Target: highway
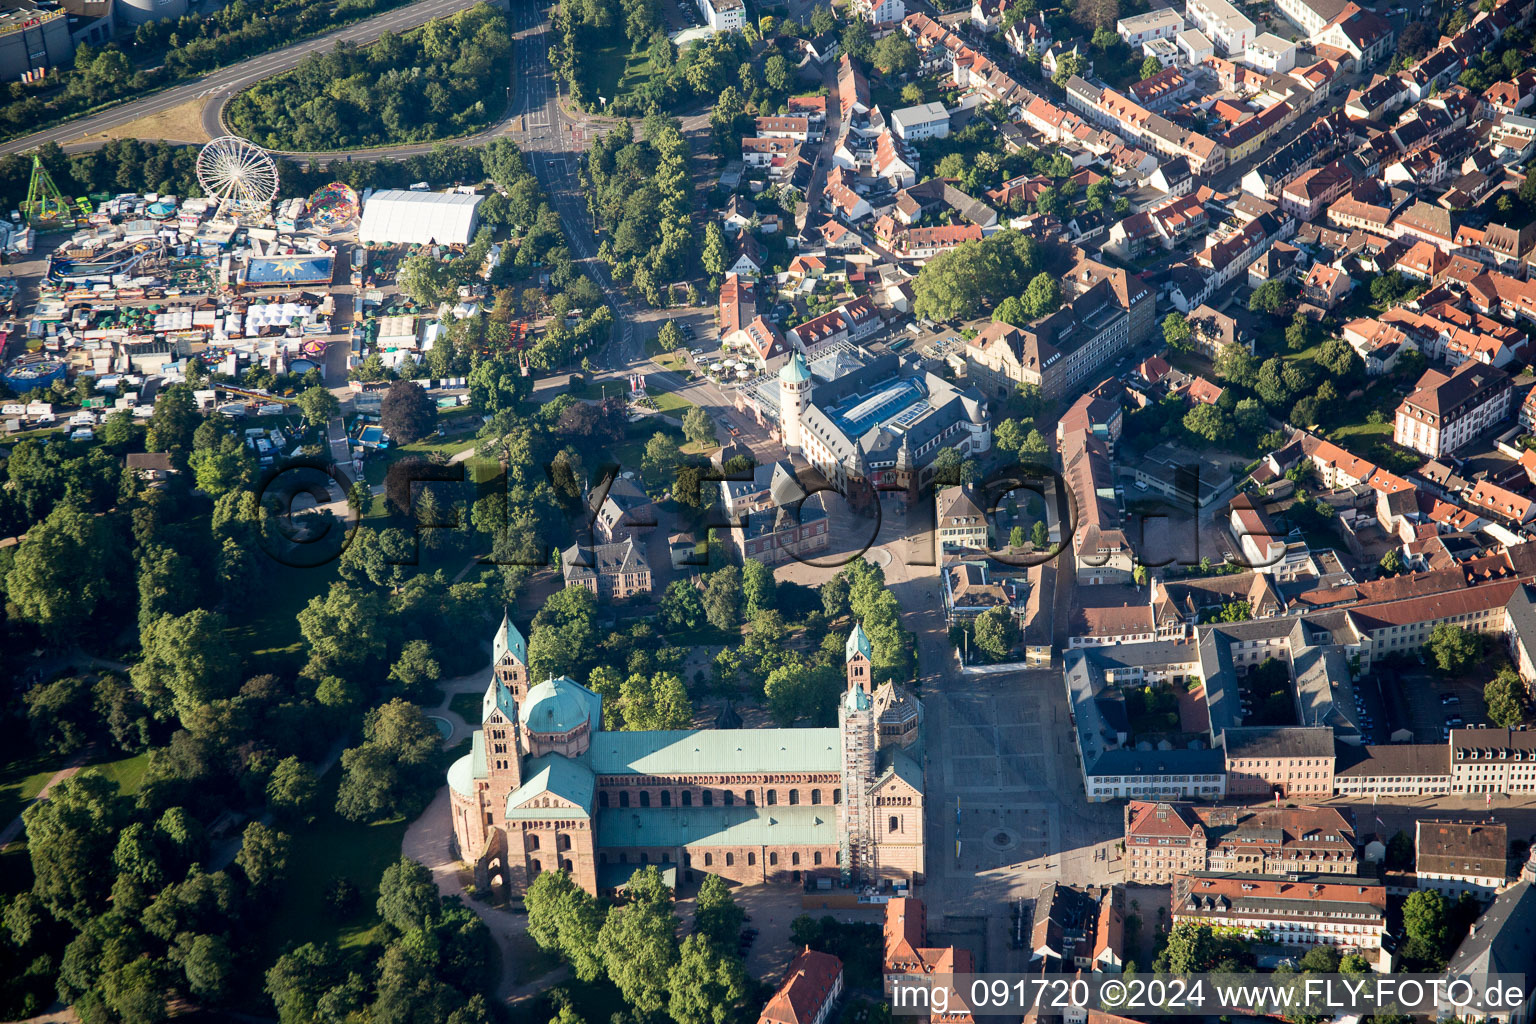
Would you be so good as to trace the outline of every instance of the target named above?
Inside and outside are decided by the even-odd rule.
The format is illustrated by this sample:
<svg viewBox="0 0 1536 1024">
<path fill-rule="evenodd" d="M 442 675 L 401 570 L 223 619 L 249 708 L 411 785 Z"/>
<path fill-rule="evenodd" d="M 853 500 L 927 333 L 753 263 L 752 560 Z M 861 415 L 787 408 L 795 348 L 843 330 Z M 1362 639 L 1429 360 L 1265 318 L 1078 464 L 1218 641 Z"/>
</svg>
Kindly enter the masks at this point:
<svg viewBox="0 0 1536 1024">
<path fill-rule="evenodd" d="M 129 101 L 88 117 L 72 120 L 56 127 L 0 143 L 0 154 L 24 153 L 49 142 L 63 143 L 109 130 L 146 116 L 156 114 L 197 99 L 226 98 L 259 80 L 293 68 L 308 55 L 329 50 L 339 41 L 368 44 L 387 31 L 398 33 L 472 6 L 476 0 L 423 0 L 279 50 L 262 54 L 137 100 Z M 209 134 L 219 135 L 216 119 Z M 209 103 L 209 110 L 221 104 Z"/>
</svg>

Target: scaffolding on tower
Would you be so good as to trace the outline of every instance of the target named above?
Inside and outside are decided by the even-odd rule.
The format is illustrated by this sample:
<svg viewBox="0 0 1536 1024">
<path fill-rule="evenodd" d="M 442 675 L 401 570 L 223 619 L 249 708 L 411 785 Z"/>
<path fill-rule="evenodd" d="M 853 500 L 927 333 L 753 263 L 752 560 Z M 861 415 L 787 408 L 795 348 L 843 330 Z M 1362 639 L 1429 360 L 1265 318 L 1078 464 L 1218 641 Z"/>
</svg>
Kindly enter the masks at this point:
<svg viewBox="0 0 1536 1024">
<path fill-rule="evenodd" d="M 69 230 L 75 227 L 75 205 L 67 201 L 42 163 L 40 154 L 34 153 L 32 171 L 26 199 L 21 212 L 28 226 L 39 232 Z"/>
<path fill-rule="evenodd" d="M 855 687 L 846 692 L 844 700 L 843 755 L 844 824 L 840 841 L 841 874 L 845 884 L 856 882 L 870 866 L 869 814 L 866 804 L 869 798 L 869 787 L 873 780 L 873 760 L 875 756 L 874 717 L 871 699 L 862 689 Z"/>
</svg>

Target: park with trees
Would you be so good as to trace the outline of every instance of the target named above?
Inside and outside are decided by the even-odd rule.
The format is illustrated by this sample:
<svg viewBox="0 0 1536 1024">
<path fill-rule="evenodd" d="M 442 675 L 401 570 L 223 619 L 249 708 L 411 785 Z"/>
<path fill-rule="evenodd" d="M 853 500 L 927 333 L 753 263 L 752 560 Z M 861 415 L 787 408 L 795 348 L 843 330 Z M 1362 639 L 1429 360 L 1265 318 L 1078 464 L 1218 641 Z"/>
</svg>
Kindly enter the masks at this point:
<svg viewBox="0 0 1536 1024">
<path fill-rule="evenodd" d="M 327 152 L 362 147 L 446 139 L 476 131 L 502 116 L 509 101 L 504 80 L 513 40 L 508 14 L 483 2 L 400 35 L 386 33 L 368 47 L 341 46 L 309 56 L 293 70 L 261 81 L 235 96 L 224 109 L 230 128 L 269 150 Z"/>
</svg>

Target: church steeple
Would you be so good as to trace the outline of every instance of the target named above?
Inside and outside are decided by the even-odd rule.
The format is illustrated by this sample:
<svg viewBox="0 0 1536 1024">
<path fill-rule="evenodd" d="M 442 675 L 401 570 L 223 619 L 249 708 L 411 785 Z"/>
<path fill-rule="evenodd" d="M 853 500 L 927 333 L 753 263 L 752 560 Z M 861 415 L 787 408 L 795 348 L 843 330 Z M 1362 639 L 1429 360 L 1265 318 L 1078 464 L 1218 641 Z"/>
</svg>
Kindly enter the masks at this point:
<svg viewBox="0 0 1536 1024">
<path fill-rule="evenodd" d="M 527 642 L 510 618 L 510 614 L 504 611 L 504 617 L 493 638 L 493 671 L 496 679 L 508 688 L 514 701 L 520 703 L 525 699 L 528 689 L 528 665 Z M 517 716 L 514 712 L 510 717 L 514 722 Z"/>
<path fill-rule="evenodd" d="M 845 645 L 845 661 L 847 684 L 850 690 L 857 688 L 867 695 L 872 692 L 872 645 L 868 636 L 863 630 L 861 624 L 856 624 Z"/>
</svg>

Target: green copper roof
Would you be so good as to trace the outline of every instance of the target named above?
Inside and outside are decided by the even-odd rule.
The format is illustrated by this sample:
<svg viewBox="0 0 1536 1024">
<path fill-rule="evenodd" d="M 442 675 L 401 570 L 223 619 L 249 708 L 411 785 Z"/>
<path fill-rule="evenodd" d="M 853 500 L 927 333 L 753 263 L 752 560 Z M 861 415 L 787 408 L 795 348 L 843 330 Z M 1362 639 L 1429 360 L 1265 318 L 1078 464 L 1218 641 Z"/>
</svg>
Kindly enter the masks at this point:
<svg viewBox="0 0 1536 1024">
<path fill-rule="evenodd" d="M 508 613 L 504 613 L 504 617 L 494 636 L 493 647 L 493 663 L 499 663 L 506 654 L 510 652 L 516 661 L 523 664 L 527 664 L 527 646 L 525 638 L 511 621 Z"/>
<path fill-rule="evenodd" d="M 778 374 L 779 380 L 788 383 L 801 383 L 811 379 L 811 374 L 803 354 L 797 351 L 793 356 L 781 369 Z"/>
<path fill-rule="evenodd" d="M 861 655 L 867 660 L 872 660 L 872 646 L 867 634 L 863 630 L 861 624 L 856 624 L 845 645 L 845 661 L 851 661 L 856 653 Z"/>
<path fill-rule="evenodd" d="M 499 708 L 504 718 L 509 722 L 517 722 L 517 708 L 510 690 L 493 675 L 482 700 L 482 723 L 488 720 L 493 710 Z"/>
<path fill-rule="evenodd" d="M 464 796 L 473 796 L 473 783 L 472 754 L 466 754 L 451 765 L 447 775 L 448 785 L 457 793 Z"/>
<path fill-rule="evenodd" d="M 745 772 L 841 772 L 840 732 L 835 728 L 803 729 L 748 729 L 629 732 L 599 732 L 594 734 L 587 757 L 594 773 L 601 775 L 650 774 L 657 775 Z"/>
<path fill-rule="evenodd" d="M 485 740 L 485 736 L 482 730 L 475 730 L 472 734 L 471 768 L 473 779 L 484 779 L 488 777 Z"/>
<path fill-rule="evenodd" d="M 682 847 L 692 845 L 834 845 L 838 843 L 837 808 L 829 806 L 720 806 L 599 810 L 597 817 L 597 834 L 603 847 Z"/>
<path fill-rule="evenodd" d="M 509 818 L 526 817 L 550 817 L 567 816 L 578 807 L 584 816 L 590 813 L 594 788 L 594 778 L 590 769 L 584 764 L 559 755 L 552 754 L 530 760 L 524 765 L 526 782 L 508 797 L 507 812 Z M 574 808 L 524 807 L 527 802 L 546 794 L 552 795 L 577 806 Z"/>
<path fill-rule="evenodd" d="M 850 712 L 868 711 L 871 707 L 872 703 L 870 696 L 860 687 L 853 686 L 846 690 L 842 702 L 845 709 Z"/>
<path fill-rule="evenodd" d="M 564 676 L 547 680 L 531 689 L 521 709 L 521 722 L 531 732 L 545 734 L 560 734 L 572 731 L 584 721 L 589 721 L 593 731 L 601 727 L 601 696 Z"/>
<path fill-rule="evenodd" d="M 889 776 L 893 774 L 901 778 L 919 792 L 924 792 L 924 777 L 922 768 L 916 760 L 901 750 L 895 750 L 887 769 L 880 773 L 878 781 L 883 781 Z"/>
</svg>

